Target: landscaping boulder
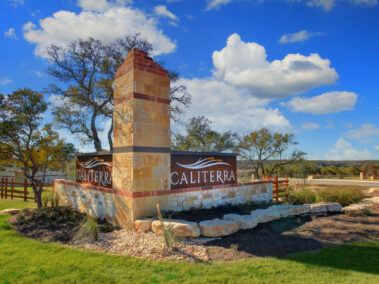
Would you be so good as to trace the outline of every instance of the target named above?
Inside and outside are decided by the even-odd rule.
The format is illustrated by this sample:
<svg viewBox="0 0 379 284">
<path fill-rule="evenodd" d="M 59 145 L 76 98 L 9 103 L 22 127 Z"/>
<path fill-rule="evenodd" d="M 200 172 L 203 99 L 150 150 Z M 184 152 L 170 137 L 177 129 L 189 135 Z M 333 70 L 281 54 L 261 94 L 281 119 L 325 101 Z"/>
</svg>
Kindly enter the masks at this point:
<svg viewBox="0 0 379 284">
<path fill-rule="evenodd" d="M 328 212 L 342 212 L 342 205 L 336 202 L 324 202 L 326 203 Z"/>
<path fill-rule="evenodd" d="M 253 210 L 251 213 L 251 215 L 257 217 L 259 222 L 259 223 L 263 223 L 272 221 L 278 219 L 280 219 L 281 215 L 279 211 L 275 208 L 269 208 L 267 209 L 263 209 Z"/>
<path fill-rule="evenodd" d="M 150 231 L 152 229 L 152 225 L 153 219 L 141 219 L 143 220 L 138 220 L 134 221 L 133 226 L 134 230 L 138 232 L 139 233 L 144 233 Z"/>
<path fill-rule="evenodd" d="M 379 204 L 379 197 L 371 197 L 367 198 L 364 198 L 364 199 L 360 201 L 360 203 L 367 204 Z"/>
<path fill-rule="evenodd" d="M 165 227 L 166 228 L 177 237 L 181 238 L 190 237 L 198 237 L 200 234 L 200 230 L 198 224 L 195 222 L 191 222 L 183 220 L 178 220 L 173 219 L 169 220 L 163 220 L 163 223 Z M 162 227 L 162 223 L 157 220 L 152 222 L 152 231 L 158 234 L 162 234 L 163 232 Z"/>
<path fill-rule="evenodd" d="M 9 209 L 5 209 L 1 211 L 0 210 L 0 214 L 10 214 L 14 215 L 19 213 L 21 210 L 22 209 L 18 209 L 10 208 Z"/>
<path fill-rule="evenodd" d="M 324 202 L 318 202 L 320 203 L 309 204 L 310 208 L 310 213 L 314 214 L 319 213 L 324 213 L 328 212 L 328 207 L 326 203 Z"/>
<path fill-rule="evenodd" d="M 251 229 L 257 226 L 258 224 L 258 219 L 256 216 L 250 215 L 246 215 L 230 214 L 226 214 L 228 215 L 224 215 L 223 219 L 226 220 L 238 222 L 240 223 L 240 229 Z"/>
<path fill-rule="evenodd" d="M 373 204 L 355 203 L 342 208 L 342 211 L 346 214 L 352 214 L 359 213 L 365 210 L 366 209 L 371 209 L 373 206 Z"/>
<path fill-rule="evenodd" d="M 304 214 L 308 214 L 310 211 L 310 206 L 308 205 L 274 205 L 272 206 L 271 206 L 267 209 L 273 209 L 279 211 L 280 215 L 283 218 L 298 215 Z"/>
<path fill-rule="evenodd" d="M 370 188 L 368 191 L 369 194 L 378 193 L 379 193 L 379 188 Z"/>
<path fill-rule="evenodd" d="M 200 222 L 199 225 L 201 231 L 201 235 L 205 237 L 215 237 L 226 236 L 232 234 L 236 232 L 240 229 L 240 222 L 238 221 L 225 220 L 217 219 L 213 219 L 215 220 L 204 221 Z"/>
</svg>

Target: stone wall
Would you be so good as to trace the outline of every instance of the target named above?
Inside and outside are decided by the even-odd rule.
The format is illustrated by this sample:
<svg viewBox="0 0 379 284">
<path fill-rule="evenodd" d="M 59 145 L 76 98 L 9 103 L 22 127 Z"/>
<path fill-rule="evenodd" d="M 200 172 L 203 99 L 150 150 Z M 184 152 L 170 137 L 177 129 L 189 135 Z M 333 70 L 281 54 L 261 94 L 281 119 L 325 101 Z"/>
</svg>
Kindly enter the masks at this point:
<svg viewBox="0 0 379 284">
<path fill-rule="evenodd" d="M 272 200 L 272 183 L 267 181 L 259 181 L 243 184 L 223 186 L 215 186 L 204 188 L 188 188 L 173 190 L 164 190 L 140 192 L 133 192 L 79 184 L 75 182 L 64 180 L 55 180 L 54 185 L 54 191 L 60 196 L 60 204 L 70 206 L 76 209 L 87 214 L 105 219 L 112 224 L 125 228 L 131 228 L 133 221 L 137 218 L 147 217 L 155 215 L 156 204 L 159 203 L 162 211 L 181 211 L 193 208 L 209 208 L 229 204 L 242 204 L 250 201 L 259 202 L 266 202 Z M 130 215 L 131 208 L 140 212 L 138 216 Z"/>
</svg>

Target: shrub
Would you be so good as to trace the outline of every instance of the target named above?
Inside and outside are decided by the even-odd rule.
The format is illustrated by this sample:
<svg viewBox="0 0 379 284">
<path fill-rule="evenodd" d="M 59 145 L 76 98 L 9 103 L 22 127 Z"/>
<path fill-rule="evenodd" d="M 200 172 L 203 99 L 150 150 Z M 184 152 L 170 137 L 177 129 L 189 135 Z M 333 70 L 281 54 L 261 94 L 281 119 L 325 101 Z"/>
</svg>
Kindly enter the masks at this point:
<svg viewBox="0 0 379 284">
<path fill-rule="evenodd" d="M 85 240 L 92 241 L 96 241 L 98 240 L 99 230 L 96 218 L 89 217 L 91 218 L 87 218 L 86 222 L 81 225 L 79 229 L 74 238 L 75 241 L 81 241 Z"/>
</svg>

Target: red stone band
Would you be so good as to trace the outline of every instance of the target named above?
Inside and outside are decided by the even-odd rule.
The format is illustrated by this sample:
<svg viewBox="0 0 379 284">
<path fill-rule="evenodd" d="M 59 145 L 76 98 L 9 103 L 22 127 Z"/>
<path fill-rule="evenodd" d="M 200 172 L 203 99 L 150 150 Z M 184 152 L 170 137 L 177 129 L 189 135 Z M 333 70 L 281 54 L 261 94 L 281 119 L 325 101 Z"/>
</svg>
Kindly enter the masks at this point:
<svg viewBox="0 0 379 284">
<path fill-rule="evenodd" d="M 167 104 L 169 105 L 170 104 L 170 100 L 168 99 L 161 98 L 144 94 L 132 92 L 128 97 L 114 100 L 114 105 L 116 105 L 132 99 L 140 99 L 158 103 Z"/>
<path fill-rule="evenodd" d="M 244 186 L 256 184 L 261 184 L 272 183 L 272 181 L 255 181 L 253 182 L 223 185 L 219 185 L 199 187 L 185 188 L 167 190 L 161 190 L 142 192 L 132 192 L 121 190 L 113 189 L 102 187 L 77 183 L 73 181 L 58 179 L 53 181 L 53 188 L 56 182 L 57 183 L 82 187 L 82 188 L 91 190 L 95 190 L 99 191 L 132 198 L 141 198 L 146 197 L 167 195 L 179 193 L 201 191 L 212 189 L 223 188 L 227 188 L 239 186 Z"/>
</svg>

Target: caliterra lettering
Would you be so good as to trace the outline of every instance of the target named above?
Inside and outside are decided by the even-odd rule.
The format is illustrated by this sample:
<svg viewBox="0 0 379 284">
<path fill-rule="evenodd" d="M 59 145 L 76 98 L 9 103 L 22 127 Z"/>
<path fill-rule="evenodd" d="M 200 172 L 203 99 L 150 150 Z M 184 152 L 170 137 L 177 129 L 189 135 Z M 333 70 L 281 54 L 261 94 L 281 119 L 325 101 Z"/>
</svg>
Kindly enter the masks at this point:
<svg viewBox="0 0 379 284">
<path fill-rule="evenodd" d="M 77 180 L 83 182 L 99 183 L 103 186 L 111 185 L 112 181 L 112 176 L 111 174 L 107 172 L 90 170 L 88 171 L 81 170 L 77 170 Z"/>
<path fill-rule="evenodd" d="M 223 184 L 226 182 L 236 181 L 235 175 L 232 169 L 231 171 L 225 170 L 218 170 L 214 171 L 197 171 L 183 172 L 180 174 L 177 172 L 171 172 L 171 185 L 191 185 L 203 183 L 207 184 L 208 183 L 212 183 Z"/>
</svg>

